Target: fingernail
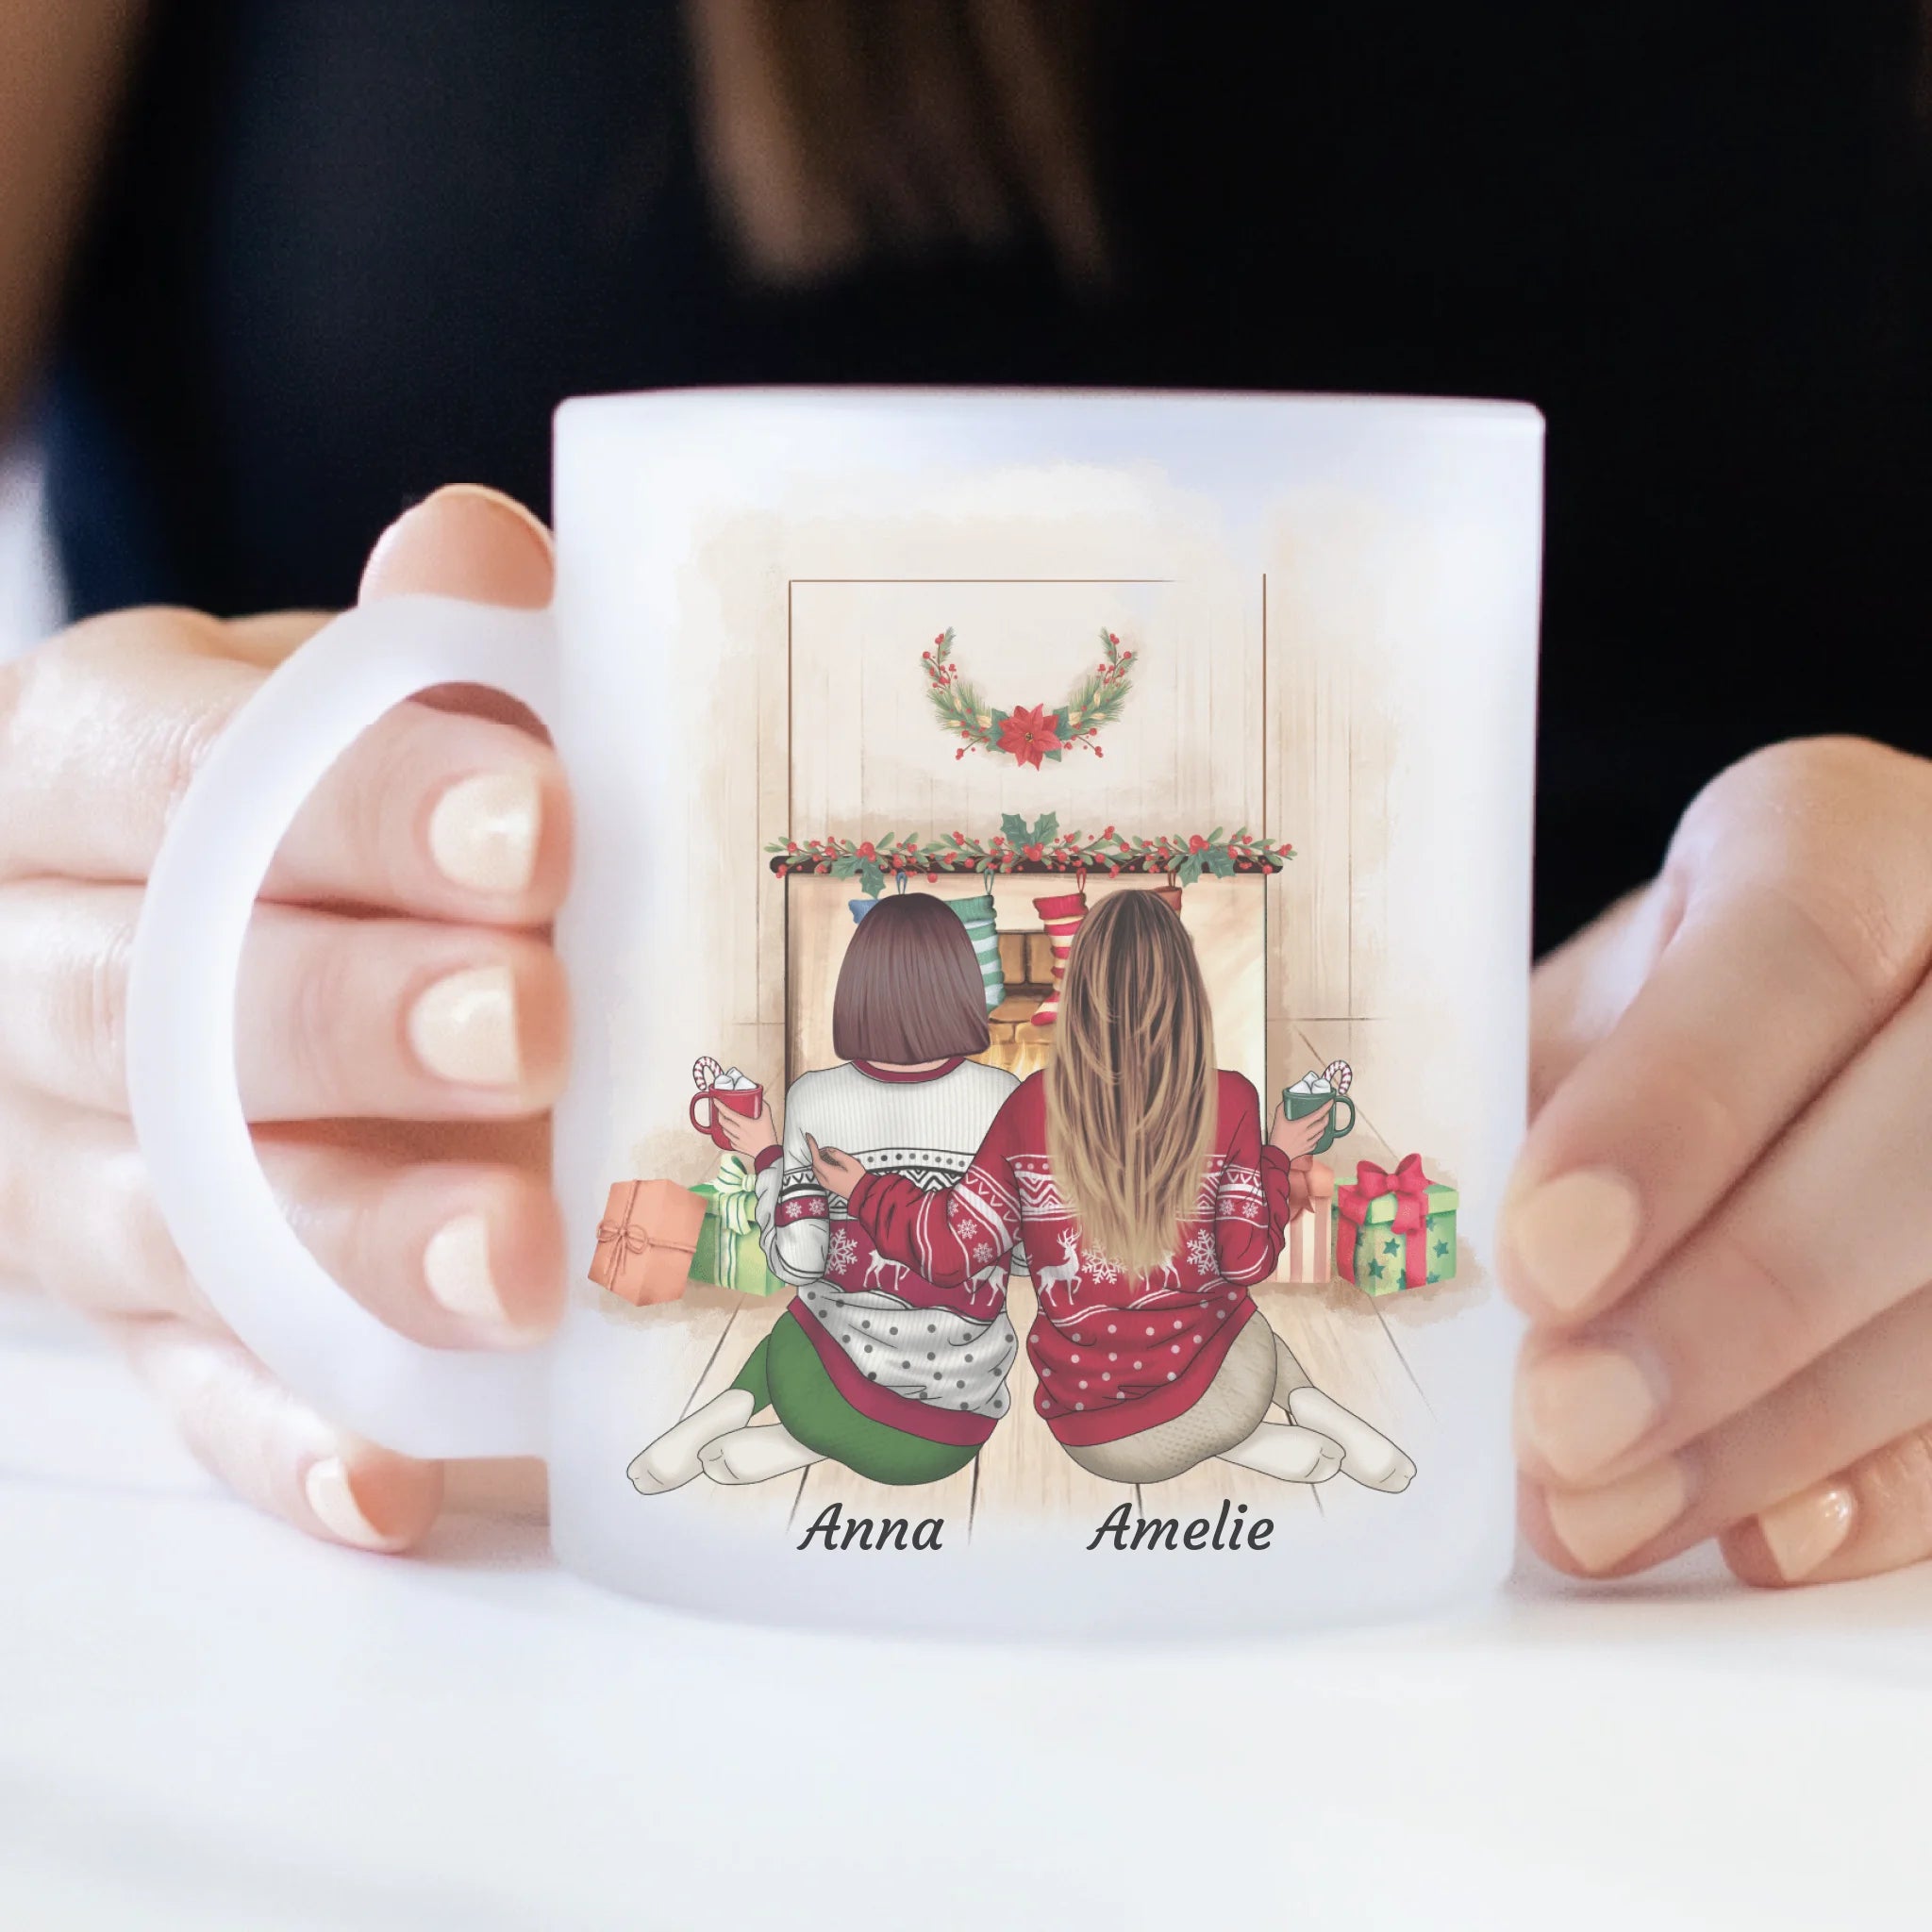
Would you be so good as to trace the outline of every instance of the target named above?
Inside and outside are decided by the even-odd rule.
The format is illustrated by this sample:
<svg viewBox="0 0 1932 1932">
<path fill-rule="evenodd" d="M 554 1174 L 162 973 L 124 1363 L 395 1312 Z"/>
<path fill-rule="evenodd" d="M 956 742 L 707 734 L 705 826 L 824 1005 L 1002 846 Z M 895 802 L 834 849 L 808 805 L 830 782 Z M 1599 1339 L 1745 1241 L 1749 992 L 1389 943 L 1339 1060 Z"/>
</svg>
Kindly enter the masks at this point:
<svg viewBox="0 0 1932 1932">
<path fill-rule="evenodd" d="M 1545 1507 L 1552 1528 L 1581 1567 L 1593 1573 L 1607 1569 L 1654 1539 L 1682 1515 L 1690 1495 L 1687 1479 L 1678 1462 L 1671 1457 L 1598 1490 L 1545 1492 Z"/>
<path fill-rule="evenodd" d="M 1524 1369 L 1519 1379 L 1517 1424 L 1521 1442 L 1563 1480 L 1583 1483 L 1637 1442 L 1657 1420 L 1661 1406 L 1650 1376 L 1629 1356 L 1605 1346 L 1565 1349 Z"/>
<path fill-rule="evenodd" d="M 548 530 L 527 508 L 506 494 L 482 485 L 458 484 L 442 487 L 393 521 L 378 537 L 365 564 L 358 593 L 360 600 L 414 592 L 458 594 L 488 602 L 531 607 L 547 601 L 554 565 L 554 546 Z"/>
<path fill-rule="evenodd" d="M 423 1261 L 425 1282 L 432 1298 L 445 1309 L 467 1319 L 501 1326 L 507 1323 L 507 1313 L 490 1266 L 490 1226 L 484 1215 L 473 1212 L 456 1216 L 434 1234 L 425 1246 Z"/>
<path fill-rule="evenodd" d="M 1774 1565 L 1785 1581 L 1795 1583 L 1811 1574 L 1844 1543 L 1856 1522 L 1857 1501 L 1853 1492 L 1842 1484 L 1825 1483 L 1805 1490 L 1758 1513 L 1757 1523 Z"/>
<path fill-rule="evenodd" d="M 1519 1270 L 1536 1295 L 1555 1309 L 1567 1313 L 1581 1307 L 1594 1296 L 1634 1249 L 1641 1227 L 1641 1205 L 1636 1191 L 1623 1175 L 1607 1169 L 1582 1169 L 1543 1183 L 1505 1208 L 1504 1238 Z"/>
<path fill-rule="evenodd" d="M 380 1532 L 364 1514 L 354 1494 L 344 1462 L 339 1457 L 328 1457 L 312 1464 L 304 1475 L 304 1493 L 312 1511 L 326 1530 L 342 1541 L 369 1550 L 388 1550 L 396 1541 Z"/>
<path fill-rule="evenodd" d="M 440 872 L 454 884 L 479 891 L 503 894 L 521 893 L 529 888 L 536 861 L 541 807 L 540 790 L 535 775 L 526 770 L 478 774 L 453 784 L 441 794 L 431 815 L 428 831 L 431 856 Z"/>
<path fill-rule="evenodd" d="M 408 1034 L 416 1056 L 429 1072 L 452 1083 L 475 1087 L 512 1087 L 520 1081 L 522 1068 L 516 1024 L 514 981 L 507 966 L 489 966 L 457 972 L 434 983 L 418 996 L 408 1017 Z"/>
</svg>

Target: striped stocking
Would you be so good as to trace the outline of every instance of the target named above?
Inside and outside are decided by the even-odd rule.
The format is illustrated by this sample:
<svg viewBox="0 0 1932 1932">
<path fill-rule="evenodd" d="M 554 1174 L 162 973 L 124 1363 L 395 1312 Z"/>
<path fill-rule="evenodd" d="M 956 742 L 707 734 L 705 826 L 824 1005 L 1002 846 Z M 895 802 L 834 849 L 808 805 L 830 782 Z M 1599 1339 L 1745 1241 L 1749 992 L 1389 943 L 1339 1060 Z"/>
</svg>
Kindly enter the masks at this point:
<svg viewBox="0 0 1932 1932">
<path fill-rule="evenodd" d="M 1042 920 L 1053 952 L 1054 991 L 1032 1016 L 1034 1025 L 1049 1026 L 1057 1020 L 1059 991 L 1074 937 L 1089 910 L 1083 892 L 1038 897 L 1033 902 Z"/>
<path fill-rule="evenodd" d="M 991 892 L 975 897 L 947 901 L 964 925 L 978 962 L 983 982 L 986 1009 L 990 1013 L 1004 1001 L 1006 994 L 1004 975 L 998 948 L 994 902 Z"/>
</svg>

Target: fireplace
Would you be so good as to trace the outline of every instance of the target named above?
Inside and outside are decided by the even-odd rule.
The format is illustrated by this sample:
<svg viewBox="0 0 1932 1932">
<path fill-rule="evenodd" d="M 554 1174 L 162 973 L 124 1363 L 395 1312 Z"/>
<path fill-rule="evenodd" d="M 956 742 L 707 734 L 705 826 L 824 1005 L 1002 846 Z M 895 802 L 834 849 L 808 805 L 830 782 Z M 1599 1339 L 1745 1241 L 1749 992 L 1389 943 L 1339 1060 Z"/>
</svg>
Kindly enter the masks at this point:
<svg viewBox="0 0 1932 1932">
<path fill-rule="evenodd" d="M 1180 914 L 1195 943 L 1213 1012 L 1219 1063 L 1266 1085 L 1263 974 L 1265 952 L 1264 880 L 1257 876 L 1204 879 L 1185 891 Z M 830 1016 L 836 978 L 853 931 L 850 882 L 802 874 L 785 881 L 787 918 L 786 981 L 787 1082 L 808 1071 L 835 1064 Z M 1052 990 L 1052 952 L 1033 898 L 1070 890 L 1066 879 L 1013 874 L 991 879 L 1007 998 L 988 1016 L 992 1044 L 982 1058 L 1023 1077 L 1048 1064 L 1054 1029 L 1033 1024 L 1033 1015 Z M 987 891 L 987 882 L 971 877 L 915 883 L 908 888 L 954 899 Z M 1159 875 L 1089 880 L 1087 895 L 1096 901 L 1117 891 L 1147 890 L 1165 883 Z"/>
</svg>

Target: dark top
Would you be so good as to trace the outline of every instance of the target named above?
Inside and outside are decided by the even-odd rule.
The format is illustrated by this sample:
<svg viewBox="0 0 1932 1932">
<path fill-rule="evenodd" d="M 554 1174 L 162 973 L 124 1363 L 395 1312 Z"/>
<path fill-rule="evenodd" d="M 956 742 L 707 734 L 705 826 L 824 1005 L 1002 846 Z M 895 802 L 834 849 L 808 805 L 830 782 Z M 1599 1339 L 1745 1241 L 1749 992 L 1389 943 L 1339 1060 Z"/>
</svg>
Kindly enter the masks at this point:
<svg viewBox="0 0 1932 1932">
<path fill-rule="evenodd" d="M 1141 384 L 1459 393 L 1532 399 L 1550 420 L 1538 932 L 1546 945 L 1655 868 L 1675 818 L 1700 783 L 1752 746 L 1790 734 L 1850 729 L 1932 749 L 1928 591 L 1928 231 L 1910 0 L 1773 8 L 1699 0 L 1570 8 L 1540 0 L 1213 8 L 1108 0 L 1101 144 L 1122 271 L 1104 300 L 1065 293 L 1042 249 L 875 266 L 808 293 L 756 292 L 737 275 L 699 178 L 678 8 L 648 0 L 161 0 L 75 287 L 48 412 L 53 516 L 78 610 L 162 598 L 225 611 L 345 602 L 372 536 L 404 505 L 445 478 L 484 479 L 543 506 L 550 409 L 565 394 L 688 383 L 855 380 Z"/>
</svg>

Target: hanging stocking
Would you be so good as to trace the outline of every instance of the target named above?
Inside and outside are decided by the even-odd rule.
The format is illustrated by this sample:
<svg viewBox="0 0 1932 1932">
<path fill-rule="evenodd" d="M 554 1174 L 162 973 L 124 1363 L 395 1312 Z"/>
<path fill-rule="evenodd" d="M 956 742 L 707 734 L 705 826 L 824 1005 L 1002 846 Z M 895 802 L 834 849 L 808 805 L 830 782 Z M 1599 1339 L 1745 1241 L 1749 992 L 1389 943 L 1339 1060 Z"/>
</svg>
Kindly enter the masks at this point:
<svg viewBox="0 0 1932 1932">
<path fill-rule="evenodd" d="M 1153 889 L 1154 895 L 1178 914 L 1183 908 L 1183 889 L 1170 880 L 1168 884 Z"/>
<path fill-rule="evenodd" d="M 963 924 L 976 957 L 983 983 L 986 1009 L 990 1014 L 1006 997 L 1004 975 L 999 953 L 994 901 L 990 891 L 980 896 L 947 901 Z"/>
<path fill-rule="evenodd" d="M 1034 1025 L 1050 1026 L 1057 1018 L 1059 993 L 1074 937 L 1089 910 L 1083 892 L 1038 897 L 1033 902 L 1042 921 L 1052 947 L 1054 991 L 1032 1016 Z"/>
</svg>

